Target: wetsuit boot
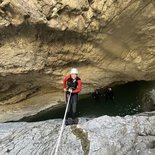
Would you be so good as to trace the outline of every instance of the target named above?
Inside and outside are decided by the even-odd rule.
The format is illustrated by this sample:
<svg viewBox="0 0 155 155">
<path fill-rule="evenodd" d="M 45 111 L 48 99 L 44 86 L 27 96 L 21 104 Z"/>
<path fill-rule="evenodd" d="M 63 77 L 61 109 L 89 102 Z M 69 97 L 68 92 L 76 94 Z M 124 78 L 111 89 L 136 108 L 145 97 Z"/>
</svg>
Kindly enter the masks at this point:
<svg viewBox="0 0 155 155">
<path fill-rule="evenodd" d="M 73 113 L 72 116 L 72 124 L 76 124 L 75 117 L 76 119 L 76 113 Z"/>
</svg>

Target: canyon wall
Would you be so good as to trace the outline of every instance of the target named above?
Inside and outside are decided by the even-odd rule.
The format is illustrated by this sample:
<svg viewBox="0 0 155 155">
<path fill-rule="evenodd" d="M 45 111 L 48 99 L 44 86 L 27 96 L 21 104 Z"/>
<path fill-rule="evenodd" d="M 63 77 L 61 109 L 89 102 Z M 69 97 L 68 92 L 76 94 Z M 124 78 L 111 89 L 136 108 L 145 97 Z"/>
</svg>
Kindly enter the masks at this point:
<svg viewBox="0 0 155 155">
<path fill-rule="evenodd" d="M 111 84 L 119 83 L 137 80 L 155 80 L 155 0 L 63 0 L 0 0 L 0 121 L 16 119 L 31 115 L 55 105 L 62 104 L 64 100 L 62 88 L 62 80 L 69 72 L 72 67 L 77 67 L 83 83 L 83 89 L 82 93 L 87 93 L 92 91 L 96 88 L 101 88 Z"/>
</svg>

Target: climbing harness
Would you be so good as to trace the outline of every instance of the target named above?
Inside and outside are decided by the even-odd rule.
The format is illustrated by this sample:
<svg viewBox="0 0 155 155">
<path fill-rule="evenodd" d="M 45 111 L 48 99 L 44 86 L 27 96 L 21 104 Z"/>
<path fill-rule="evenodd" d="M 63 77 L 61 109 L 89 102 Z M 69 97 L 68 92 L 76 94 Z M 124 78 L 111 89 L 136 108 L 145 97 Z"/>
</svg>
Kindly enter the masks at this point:
<svg viewBox="0 0 155 155">
<path fill-rule="evenodd" d="M 61 129 L 59 134 L 59 137 L 58 137 L 57 141 L 52 151 L 51 155 L 53 155 L 53 153 L 54 153 L 54 155 L 58 155 L 58 149 L 59 149 L 60 141 L 61 141 L 62 134 L 64 129 L 64 125 L 65 125 L 66 114 L 67 114 L 68 108 L 69 107 L 70 98 L 71 98 L 71 91 L 68 98 L 68 97 L 67 106 L 66 106 L 66 110 L 65 110 L 64 118 L 63 118 L 63 121 L 61 126 Z M 55 152 L 55 153 L 54 153 Z"/>
</svg>

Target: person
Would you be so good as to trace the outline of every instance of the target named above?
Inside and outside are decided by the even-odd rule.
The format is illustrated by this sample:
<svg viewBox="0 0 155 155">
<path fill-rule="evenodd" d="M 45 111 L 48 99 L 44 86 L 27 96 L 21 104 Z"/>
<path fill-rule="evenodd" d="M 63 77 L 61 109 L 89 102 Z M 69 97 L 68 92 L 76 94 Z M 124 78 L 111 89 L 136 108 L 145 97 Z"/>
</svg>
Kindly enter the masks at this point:
<svg viewBox="0 0 155 155">
<path fill-rule="evenodd" d="M 95 100 L 99 100 L 101 95 L 98 89 L 96 89 L 92 94 L 93 99 Z"/>
<path fill-rule="evenodd" d="M 108 87 L 104 93 L 105 101 L 106 104 L 107 102 L 108 101 L 112 101 L 114 104 L 114 95 L 113 91 L 111 87 Z"/>
<path fill-rule="evenodd" d="M 82 88 L 82 84 L 81 80 L 78 76 L 78 70 L 76 68 L 72 68 L 70 72 L 70 75 L 68 75 L 64 78 L 63 82 L 64 92 L 66 92 L 66 103 L 68 102 L 69 96 L 71 92 L 71 95 L 70 100 L 66 116 L 65 124 L 68 125 L 69 125 L 69 120 L 68 122 L 69 114 L 71 107 L 72 105 L 72 124 L 75 124 L 76 112 L 77 105 L 78 99 L 78 94 L 81 90 Z"/>
</svg>

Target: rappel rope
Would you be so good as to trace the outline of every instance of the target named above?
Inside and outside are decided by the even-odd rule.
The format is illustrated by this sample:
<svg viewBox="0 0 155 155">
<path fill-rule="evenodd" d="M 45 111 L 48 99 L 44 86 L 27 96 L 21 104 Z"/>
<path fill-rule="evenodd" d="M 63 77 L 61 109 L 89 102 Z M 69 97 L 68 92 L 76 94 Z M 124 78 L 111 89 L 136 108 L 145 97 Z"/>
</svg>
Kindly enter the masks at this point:
<svg viewBox="0 0 155 155">
<path fill-rule="evenodd" d="M 71 96 L 71 91 L 68 98 L 67 96 L 67 100 L 68 99 L 66 108 L 63 120 L 61 127 L 61 128 L 58 139 L 52 151 L 51 155 L 52 155 L 54 154 L 53 153 L 55 154 L 54 155 L 58 155 L 58 150 L 59 148 L 62 135 L 64 129 L 65 121 L 68 109 Z M 54 150 L 56 152 L 54 153 Z"/>
</svg>

